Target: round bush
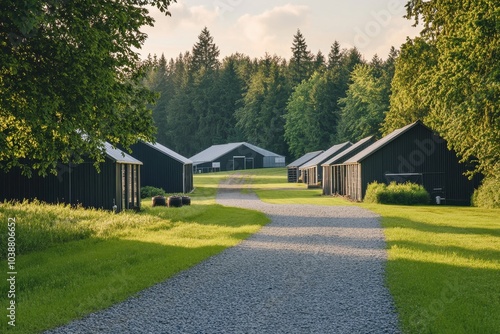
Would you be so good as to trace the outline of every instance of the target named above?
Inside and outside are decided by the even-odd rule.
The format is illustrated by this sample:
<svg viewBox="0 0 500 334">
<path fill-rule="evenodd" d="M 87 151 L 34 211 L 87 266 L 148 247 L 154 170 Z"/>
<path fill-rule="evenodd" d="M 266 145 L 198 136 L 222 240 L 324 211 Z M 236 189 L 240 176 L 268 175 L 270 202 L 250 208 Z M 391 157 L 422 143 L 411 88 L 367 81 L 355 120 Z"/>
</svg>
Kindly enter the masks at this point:
<svg viewBox="0 0 500 334">
<path fill-rule="evenodd" d="M 167 194 L 166 193 L 162 188 L 158 188 L 150 186 L 146 186 L 141 188 L 141 197 L 142 199 L 155 197 L 156 196 L 164 196 Z"/>
</svg>

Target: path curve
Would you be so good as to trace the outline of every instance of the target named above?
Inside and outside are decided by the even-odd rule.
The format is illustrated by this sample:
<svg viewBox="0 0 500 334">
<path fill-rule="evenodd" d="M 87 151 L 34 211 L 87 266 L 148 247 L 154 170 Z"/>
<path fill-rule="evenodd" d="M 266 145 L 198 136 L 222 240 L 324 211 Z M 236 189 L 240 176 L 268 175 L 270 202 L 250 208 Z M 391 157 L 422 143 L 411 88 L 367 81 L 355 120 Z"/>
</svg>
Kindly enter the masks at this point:
<svg viewBox="0 0 500 334">
<path fill-rule="evenodd" d="M 378 216 L 371 212 L 358 207 L 336 207 L 301 205 L 275 205 L 263 203 L 255 194 L 241 194 L 242 179 L 235 176 L 220 185 L 217 202 L 224 205 L 260 210 L 268 215 L 273 221 L 247 240 L 181 273 L 162 283 L 145 290 L 136 297 L 48 333 L 259 333 L 399 333 L 397 317 L 390 294 L 384 284 L 384 270 L 386 259 L 385 243 Z"/>
</svg>

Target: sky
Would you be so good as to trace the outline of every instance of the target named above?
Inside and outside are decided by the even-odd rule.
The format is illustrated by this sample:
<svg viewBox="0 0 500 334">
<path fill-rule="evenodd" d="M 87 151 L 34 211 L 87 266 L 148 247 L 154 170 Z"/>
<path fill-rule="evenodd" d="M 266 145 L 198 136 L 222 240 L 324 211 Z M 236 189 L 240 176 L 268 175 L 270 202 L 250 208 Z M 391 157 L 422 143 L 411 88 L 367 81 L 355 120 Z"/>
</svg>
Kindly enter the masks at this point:
<svg viewBox="0 0 500 334">
<path fill-rule="evenodd" d="M 376 54 L 385 60 L 391 46 L 398 48 L 407 38 L 417 36 L 421 29 L 412 27 L 413 22 L 404 18 L 406 0 L 312 0 L 308 1 L 286 0 L 179 0 L 168 8 L 173 16 L 167 17 L 156 9 L 150 9 L 150 13 L 155 19 L 155 27 L 143 27 L 142 31 L 147 34 L 148 38 L 139 52 L 142 58 L 146 58 L 148 54 L 164 55 L 168 59 L 177 57 L 181 53 L 191 51 L 205 25 L 213 36 L 215 44 L 220 48 L 221 58 L 237 52 L 257 58 L 263 57 L 265 53 L 274 54 L 287 59 L 291 58 L 291 49 L 293 38 L 299 28 L 302 33 L 310 50 L 315 54 L 321 50 L 326 57 L 334 41 L 338 41 L 343 48 L 357 47 L 368 61 Z"/>
</svg>

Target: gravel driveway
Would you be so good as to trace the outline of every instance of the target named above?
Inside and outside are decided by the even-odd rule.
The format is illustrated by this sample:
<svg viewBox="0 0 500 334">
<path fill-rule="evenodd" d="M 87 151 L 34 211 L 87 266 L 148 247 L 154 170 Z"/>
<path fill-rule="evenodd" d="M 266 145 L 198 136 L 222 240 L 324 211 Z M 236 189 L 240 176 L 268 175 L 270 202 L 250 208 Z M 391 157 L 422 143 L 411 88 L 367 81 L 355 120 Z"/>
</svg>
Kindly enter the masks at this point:
<svg viewBox="0 0 500 334">
<path fill-rule="evenodd" d="M 145 290 L 136 297 L 58 329 L 46 333 L 273 333 L 398 333 L 397 318 L 390 294 L 384 284 L 384 269 L 386 258 L 385 244 L 378 217 L 373 213 L 358 207 L 335 207 L 300 205 L 274 205 L 262 203 L 254 194 L 242 194 L 240 180 L 236 177 L 221 185 L 216 201 L 224 205 L 255 209 L 266 213 L 273 221 L 249 239 L 160 284 Z"/>
</svg>

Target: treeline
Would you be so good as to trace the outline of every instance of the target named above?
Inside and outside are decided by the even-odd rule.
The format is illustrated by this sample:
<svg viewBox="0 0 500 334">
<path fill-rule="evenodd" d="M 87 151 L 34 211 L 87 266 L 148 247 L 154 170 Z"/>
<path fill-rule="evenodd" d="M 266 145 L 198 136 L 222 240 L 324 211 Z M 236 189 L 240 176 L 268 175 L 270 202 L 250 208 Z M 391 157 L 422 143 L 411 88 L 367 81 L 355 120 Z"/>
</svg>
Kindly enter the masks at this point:
<svg viewBox="0 0 500 334">
<path fill-rule="evenodd" d="M 146 86 L 159 94 L 158 103 L 152 107 L 154 120 L 157 128 L 157 141 L 189 157 L 211 145 L 237 141 L 246 141 L 291 158 L 297 157 L 309 151 L 324 149 L 340 141 L 354 141 L 369 135 L 381 136 L 381 124 L 389 107 L 392 80 L 397 52 L 392 47 L 385 62 L 376 55 L 368 63 L 356 48 L 343 49 L 338 42 L 334 42 L 327 56 L 320 52 L 313 54 L 308 48 L 306 40 L 299 30 L 293 38 L 290 60 L 267 54 L 257 60 L 242 54 L 234 54 L 219 60 L 219 50 L 206 27 L 191 51 L 169 60 L 162 56 L 149 56 L 143 65 L 147 68 Z"/>
</svg>

